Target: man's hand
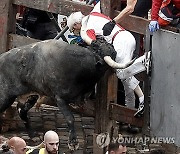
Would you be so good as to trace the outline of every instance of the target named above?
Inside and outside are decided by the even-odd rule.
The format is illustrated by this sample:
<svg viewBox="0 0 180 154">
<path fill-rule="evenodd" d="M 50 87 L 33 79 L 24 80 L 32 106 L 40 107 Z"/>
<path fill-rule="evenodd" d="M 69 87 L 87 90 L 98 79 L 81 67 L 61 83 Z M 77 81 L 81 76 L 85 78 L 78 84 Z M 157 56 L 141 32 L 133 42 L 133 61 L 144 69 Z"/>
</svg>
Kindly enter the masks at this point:
<svg viewBox="0 0 180 154">
<path fill-rule="evenodd" d="M 106 36 L 110 35 L 113 29 L 116 24 L 117 23 L 113 20 L 105 24 L 103 28 L 102 27 L 103 33 L 103 35 Z"/>
<path fill-rule="evenodd" d="M 150 32 L 154 32 L 158 30 L 159 28 L 159 26 L 158 21 L 151 21 L 149 25 L 149 28 Z"/>
</svg>

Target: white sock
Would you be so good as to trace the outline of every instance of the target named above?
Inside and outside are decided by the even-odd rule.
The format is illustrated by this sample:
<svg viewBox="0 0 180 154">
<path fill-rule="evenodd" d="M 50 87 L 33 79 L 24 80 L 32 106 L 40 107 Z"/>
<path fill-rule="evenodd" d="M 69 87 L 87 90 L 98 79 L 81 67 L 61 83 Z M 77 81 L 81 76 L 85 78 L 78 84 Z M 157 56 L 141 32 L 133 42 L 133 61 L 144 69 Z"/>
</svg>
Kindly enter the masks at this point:
<svg viewBox="0 0 180 154">
<path fill-rule="evenodd" d="M 138 104 L 144 104 L 144 95 L 140 97 L 139 96 L 139 101 L 140 103 Z"/>
</svg>

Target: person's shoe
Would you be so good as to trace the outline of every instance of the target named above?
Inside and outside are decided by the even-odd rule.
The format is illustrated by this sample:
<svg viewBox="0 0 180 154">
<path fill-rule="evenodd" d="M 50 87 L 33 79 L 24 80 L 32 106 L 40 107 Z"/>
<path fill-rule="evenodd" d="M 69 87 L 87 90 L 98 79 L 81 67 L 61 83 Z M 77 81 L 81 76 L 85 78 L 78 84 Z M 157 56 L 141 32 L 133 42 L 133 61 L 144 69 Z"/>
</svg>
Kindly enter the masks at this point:
<svg viewBox="0 0 180 154">
<path fill-rule="evenodd" d="M 144 104 L 140 104 L 138 108 L 136 114 L 135 112 L 134 117 L 139 118 L 143 116 L 144 112 Z"/>
</svg>

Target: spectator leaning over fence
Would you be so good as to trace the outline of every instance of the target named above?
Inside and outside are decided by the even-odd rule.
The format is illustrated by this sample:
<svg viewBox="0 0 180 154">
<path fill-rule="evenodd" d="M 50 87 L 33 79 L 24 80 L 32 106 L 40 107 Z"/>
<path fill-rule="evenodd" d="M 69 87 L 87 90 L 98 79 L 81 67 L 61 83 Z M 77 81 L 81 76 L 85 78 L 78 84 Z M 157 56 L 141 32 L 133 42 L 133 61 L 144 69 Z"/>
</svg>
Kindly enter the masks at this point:
<svg viewBox="0 0 180 154">
<path fill-rule="evenodd" d="M 12 137 L 7 143 L 9 148 L 13 151 L 13 154 L 26 154 L 27 146 L 26 148 L 26 143 L 22 138 L 18 137 Z"/>
<path fill-rule="evenodd" d="M 25 11 L 22 22 L 22 27 L 26 29 L 27 29 L 27 36 L 28 36 L 35 39 L 43 40 L 52 39 L 56 37 L 57 33 L 57 29 L 55 23 L 56 22 L 57 24 L 58 15 L 56 14 L 51 14 L 53 15 L 51 19 L 50 18 L 46 11 L 37 10 L 32 8 L 26 8 Z"/>
<path fill-rule="evenodd" d="M 44 148 L 31 150 L 27 151 L 27 153 L 25 154 L 58 154 L 59 142 L 59 137 L 57 133 L 54 131 L 50 130 L 46 132 L 44 136 L 44 142 L 43 140 Z"/>
<path fill-rule="evenodd" d="M 100 13 L 100 3 L 98 3 L 90 14 L 90 15 L 85 17 L 81 12 L 77 12 L 73 13 L 68 17 L 67 24 L 72 32 L 75 28 L 76 32 L 77 30 L 81 31 L 81 37 L 88 43 L 86 44 L 91 44 L 91 42 L 87 42 L 83 36 L 82 33 L 86 33 L 92 40 L 96 40 L 96 36 L 100 35 L 103 36 L 103 29 L 102 31 L 103 26 L 111 20 L 111 19 L 104 15 Z M 144 98 L 144 96 L 139 86 L 139 82 L 133 75 L 145 70 L 146 69 L 143 63 L 144 59 L 145 61 L 145 56 L 141 56 L 143 57 L 138 58 L 131 66 L 125 69 L 116 69 L 116 73 L 118 77 L 122 81 L 125 88 L 125 93 L 126 99 L 130 102 L 126 105 L 131 108 L 134 108 L 135 103 L 134 90 L 137 95 L 138 95 L 139 99 L 143 106 Z M 131 33 L 127 31 L 119 25 L 117 23 L 110 36 L 104 36 L 105 40 L 109 43 L 112 43 L 117 53 L 116 60 L 116 62 L 121 63 L 126 63 L 130 61 L 132 59 L 133 53 L 135 49 L 135 40 Z M 143 108 L 144 106 L 140 108 L 136 114 L 137 115 L 142 115 Z M 116 68 L 117 68 L 116 64 L 113 63 L 115 69 Z M 87 26 L 82 26 L 85 25 Z"/>
<path fill-rule="evenodd" d="M 159 26 L 165 26 L 171 23 L 171 24 L 180 28 L 180 0 L 153 0 L 151 12 L 151 21 L 149 25 L 149 30 L 152 32 L 154 32 L 158 30 L 159 28 Z"/>
</svg>

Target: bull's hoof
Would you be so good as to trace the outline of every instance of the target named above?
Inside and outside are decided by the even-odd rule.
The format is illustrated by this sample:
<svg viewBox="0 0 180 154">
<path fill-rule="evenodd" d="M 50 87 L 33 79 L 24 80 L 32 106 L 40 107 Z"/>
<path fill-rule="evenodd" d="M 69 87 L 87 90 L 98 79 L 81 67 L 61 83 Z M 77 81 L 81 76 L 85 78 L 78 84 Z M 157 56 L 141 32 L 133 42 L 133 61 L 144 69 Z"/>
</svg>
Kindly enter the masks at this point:
<svg viewBox="0 0 180 154">
<path fill-rule="evenodd" d="M 79 144 L 77 140 L 73 140 L 68 142 L 68 146 L 71 151 L 74 151 L 78 149 L 79 148 Z"/>
</svg>

